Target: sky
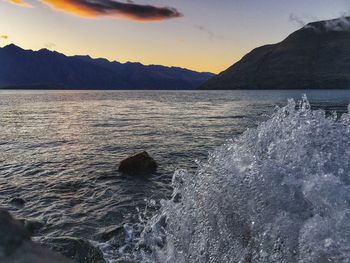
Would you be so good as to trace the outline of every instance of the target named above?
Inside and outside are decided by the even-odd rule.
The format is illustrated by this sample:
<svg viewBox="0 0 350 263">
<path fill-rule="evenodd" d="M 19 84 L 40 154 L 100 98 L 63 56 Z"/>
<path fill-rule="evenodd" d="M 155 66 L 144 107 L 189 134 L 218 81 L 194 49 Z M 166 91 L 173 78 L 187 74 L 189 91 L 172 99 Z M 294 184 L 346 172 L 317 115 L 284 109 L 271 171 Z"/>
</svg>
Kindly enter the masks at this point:
<svg viewBox="0 0 350 263">
<path fill-rule="evenodd" d="M 0 0 L 0 47 L 13 43 L 23 48 L 37 50 L 45 48 L 69 55 L 89 55 L 93 57 L 102 57 L 124 63 L 128 61 L 181 67 L 199 71 L 221 72 L 236 62 L 252 49 L 265 44 L 277 43 L 304 24 L 312 21 L 330 19 L 350 14 L 350 0 L 159 0 L 23 0 Z"/>
</svg>

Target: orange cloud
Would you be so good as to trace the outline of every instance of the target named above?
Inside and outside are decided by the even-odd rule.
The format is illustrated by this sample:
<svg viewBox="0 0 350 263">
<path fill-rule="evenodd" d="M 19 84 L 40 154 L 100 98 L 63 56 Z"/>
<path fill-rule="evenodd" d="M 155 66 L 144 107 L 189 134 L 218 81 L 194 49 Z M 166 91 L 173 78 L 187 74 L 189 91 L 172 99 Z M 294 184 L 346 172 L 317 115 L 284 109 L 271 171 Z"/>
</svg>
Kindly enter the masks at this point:
<svg viewBox="0 0 350 263">
<path fill-rule="evenodd" d="M 18 5 L 24 7 L 31 7 L 31 5 L 27 3 L 23 0 L 6 0 L 9 2 L 13 4 Z"/>
<path fill-rule="evenodd" d="M 104 16 L 116 18 L 123 18 L 138 21 L 146 22 L 159 21 L 167 19 L 182 17 L 183 16 L 179 11 L 174 8 L 168 7 L 160 7 L 149 5 L 142 5 L 129 1 L 125 3 L 123 2 L 112 0 L 100 0 L 96 1 L 86 0 L 40 0 L 40 2 L 49 6 L 54 9 L 59 10 L 82 17 L 92 18 Z M 14 4 L 23 5 L 27 4 L 22 0 L 7 0 Z"/>
</svg>

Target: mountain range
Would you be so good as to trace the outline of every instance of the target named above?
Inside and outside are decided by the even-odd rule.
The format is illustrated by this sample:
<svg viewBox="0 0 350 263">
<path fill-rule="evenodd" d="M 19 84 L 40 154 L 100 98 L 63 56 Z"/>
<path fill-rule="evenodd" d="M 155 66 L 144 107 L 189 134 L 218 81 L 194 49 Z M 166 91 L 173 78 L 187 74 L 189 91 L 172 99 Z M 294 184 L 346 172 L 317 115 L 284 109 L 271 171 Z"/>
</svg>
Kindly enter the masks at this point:
<svg viewBox="0 0 350 263">
<path fill-rule="evenodd" d="M 204 83 L 200 88 L 209 90 L 246 89 L 350 89 L 350 17 L 343 17 L 337 19 L 310 23 L 290 35 L 280 43 L 270 45 L 266 45 L 255 49 L 246 55 L 239 61 L 223 72 Z"/>
<path fill-rule="evenodd" d="M 151 65 L 147 66 L 140 63 L 128 63 L 111 62 L 103 58 L 94 59 L 89 56 L 69 56 L 53 51 L 46 49 L 42 49 L 38 51 L 25 50 L 13 44 L 0 48 L 0 88 L 43 89 L 195 89 L 207 80 L 215 75 L 207 72 L 202 73 L 176 67 L 168 67 L 156 65 Z"/>
</svg>

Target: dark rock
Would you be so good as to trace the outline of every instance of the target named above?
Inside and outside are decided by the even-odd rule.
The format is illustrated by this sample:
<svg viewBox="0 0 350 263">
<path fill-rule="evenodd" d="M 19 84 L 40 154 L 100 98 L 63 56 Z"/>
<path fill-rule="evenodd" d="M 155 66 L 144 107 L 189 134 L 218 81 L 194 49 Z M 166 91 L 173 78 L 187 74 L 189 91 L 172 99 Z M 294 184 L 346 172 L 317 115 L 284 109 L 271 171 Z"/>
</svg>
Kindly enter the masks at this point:
<svg viewBox="0 0 350 263">
<path fill-rule="evenodd" d="M 44 224 L 43 222 L 33 219 L 16 219 L 17 221 L 21 223 L 22 226 L 26 229 L 28 233 L 32 236 L 37 233 Z"/>
<path fill-rule="evenodd" d="M 126 259 L 119 259 L 121 260 L 117 260 L 116 263 L 139 263 L 137 261 Z"/>
<path fill-rule="evenodd" d="M 21 222 L 14 219 L 12 217 L 7 211 L 0 210 L 0 262 L 3 263 L 71 263 L 71 261 L 65 258 L 39 246 L 31 241 L 29 233 Z"/>
<path fill-rule="evenodd" d="M 105 263 L 102 252 L 96 247 L 92 245 L 89 241 L 77 238 L 65 236 L 64 237 L 54 238 L 50 238 L 43 241 L 43 245 L 48 248 L 61 254 L 69 258 L 78 263 Z"/>
<path fill-rule="evenodd" d="M 0 245 L 1 251 L 4 255 L 8 255 L 14 252 L 17 248 L 21 246 L 24 241 L 30 241 L 30 235 L 28 232 L 20 222 L 13 219 L 11 215 L 7 211 L 1 210 L 0 211 Z"/>
<path fill-rule="evenodd" d="M 311 23 L 293 33 L 280 43 L 260 47 L 253 50 L 232 66 L 223 72 L 203 84 L 200 88 L 209 90 L 214 89 L 218 90 L 223 89 L 229 90 L 234 89 L 350 89 L 350 27 L 348 26 L 350 22 L 350 17 L 338 19 Z"/>
<path fill-rule="evenodd" d="M 127 158 L 121 162 L 118 171 L 128 174 L 148 174 L 154 172 L 157 168 L 157 164 L 153 158 L 149 156 L 149 154 L 145 151 L 143 152 L 142 152 Z"/>
<path fill-rule="evenodd" d="M 25 204 L 25 201 L 21 198 L 13 198 L 10 202 L 10 204 L 18 208 L 23 208 Z"/>
<path fill-rule="evenodd" d="M 122 226 L 111 226 L 100 230 L 97 234 L 97 239 L 102 241 L 105 242 L 112 239 L 117 240 L 120 244 L 124 243 L 125 239 L 125 234 L 124 227 Z"/>
<path fill-rule="evenodd" d="M 34 219 L 23 219 L 23 222 L 24 226 L 28 232 L 32 235 L 36 234 L 44 225 L 44 222 Z"/>
<path fill-rule="evenodd" d="M 181 202 L 182 197 L 181 194 L 182 193 L 176 193 L 173 197 L 172 199 L 174 203 L 178 203 Z"/>
<path fill-rule="evenodd" d="M 0 255 L 0 262 L 3 263 L 74 263 L 68 259 L 63 256 L 50 251 L 39 246 L 39 245 L 32 242 L 25 242 L 22 246 L 17 249 L 14 253 L 8 256 L 3 258 Z"/>
</svg>

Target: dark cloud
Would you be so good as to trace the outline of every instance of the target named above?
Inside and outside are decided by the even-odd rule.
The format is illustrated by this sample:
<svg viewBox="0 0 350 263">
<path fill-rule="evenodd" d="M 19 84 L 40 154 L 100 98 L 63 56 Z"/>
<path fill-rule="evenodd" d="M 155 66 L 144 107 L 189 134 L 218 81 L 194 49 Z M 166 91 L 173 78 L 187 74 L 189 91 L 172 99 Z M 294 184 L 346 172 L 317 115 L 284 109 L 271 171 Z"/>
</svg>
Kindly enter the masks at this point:
<svg viewBox="0 0 350 263">
<path fill-rule="evenodd" d="M 170 7 L 159 7 L 151 5 L 147 5 L 137 4 L 130 0 L 125 2 L 110 0 L 40 0 L 40 2 L 49 6 L 54 9 L 63 11 L 80 16 L 87 17 L 97 17 L 104 16 L 124 18 L 139 21 L 159 21 L 167 19 L 182 17 L 183 16 L 177 9 Z M 21 0 L 10 0 L 10 2 L 18 4 L 25 4 L 25 1 Z"/>
<path fill-rule="evenodd" d="M 7 40 L 9 38 L 8 35 L 0 35 L 0 39 L 4 39 Z"/>
</svg>

